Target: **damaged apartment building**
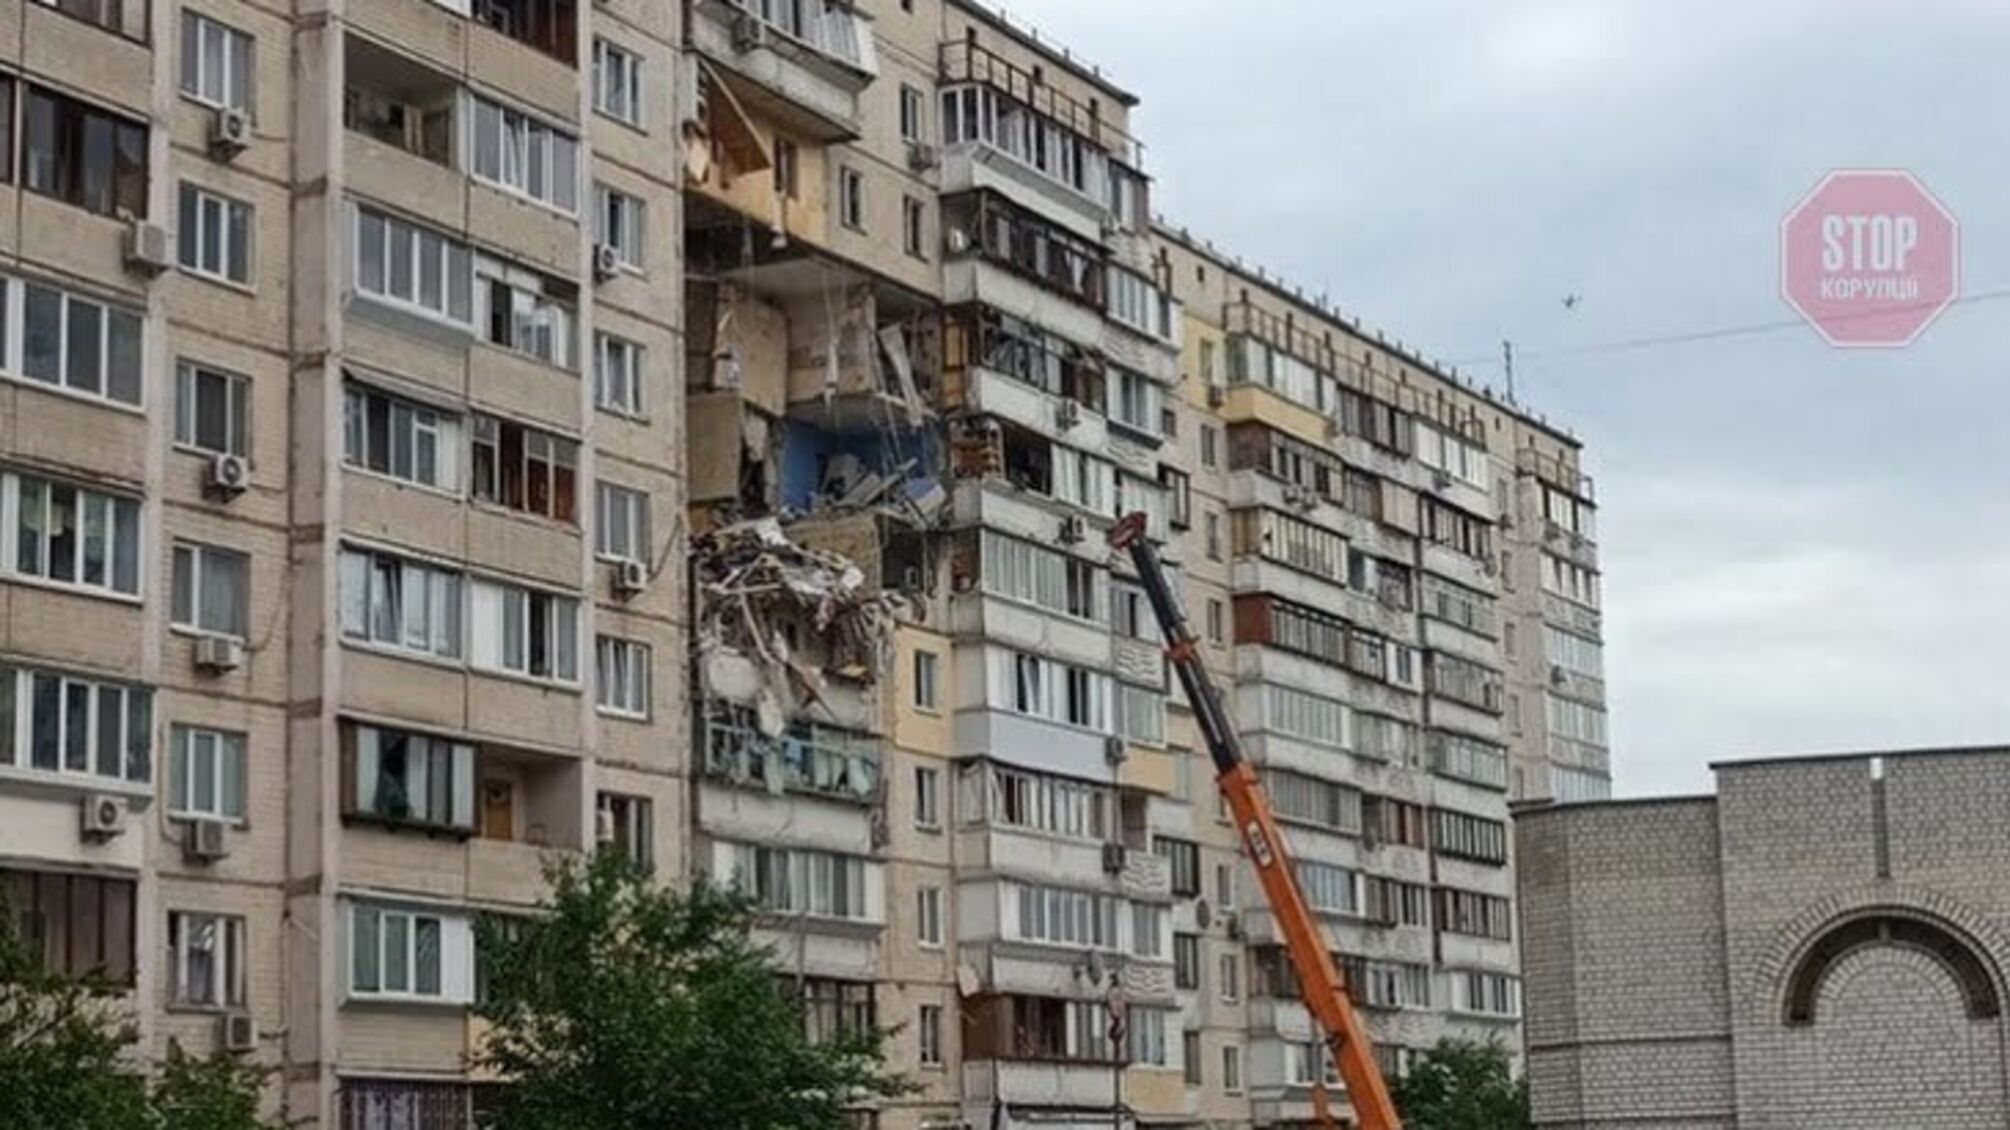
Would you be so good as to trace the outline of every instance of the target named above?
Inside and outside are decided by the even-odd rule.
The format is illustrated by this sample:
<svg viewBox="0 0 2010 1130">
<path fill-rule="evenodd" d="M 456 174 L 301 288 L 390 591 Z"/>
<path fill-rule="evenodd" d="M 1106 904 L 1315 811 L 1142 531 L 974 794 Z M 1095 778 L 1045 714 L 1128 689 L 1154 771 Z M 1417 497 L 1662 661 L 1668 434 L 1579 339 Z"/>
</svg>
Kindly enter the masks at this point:
<svg viewBox="0 0 2010 1130">
<path fill-rule="evenodd" d="M 766 911 L 762 928 L 818 1032 L 868 1022 L 897 1027 L 893 1062 L 919 1089 L 859 1116 L 881 1127 L 1302 1126 L 1326 1065 L 1213 784 L 1136 578 L 1104 541 L 1116 516 L 1143 510 L 1299 855 L 1301 882 L 1327 921 L 1390 1073 L 1445 1035 L 1516 1040 L 1520 1003 L 1506 820 L 1509 795 L 1592 795 L 1604 787 L 1590 495 L 1574 439 L 1150 216 L 1146 161 L 1127 125 L 1135 100 L 1097 71 L 975 3 L 791 4 L 694 2 L 683 86 L 685 401 L 692 537 L 693 866 L 748 888 Z"/>
</svg>

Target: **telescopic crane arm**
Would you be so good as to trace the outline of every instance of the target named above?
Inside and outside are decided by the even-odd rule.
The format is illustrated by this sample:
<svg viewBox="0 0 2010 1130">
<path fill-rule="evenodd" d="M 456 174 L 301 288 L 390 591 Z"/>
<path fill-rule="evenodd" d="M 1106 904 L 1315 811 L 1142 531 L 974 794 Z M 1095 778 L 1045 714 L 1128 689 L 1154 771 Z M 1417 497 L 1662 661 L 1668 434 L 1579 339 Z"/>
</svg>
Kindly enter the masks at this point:
<svg viewBox="0 0 2010 1130">
<path fill-rule="evenodd" d="M 1400 1122 L 1361 1021 L 1354 1009 L 1320 927 L 1297 884 L 1291 860 L 1257 776 L 1245 758 L 1218 691 L 1198 657 L 1196 639 L 1166 580 L 1156 549 L 1144 535 L 1145 515 L 1133 512 L 1119 521 L 1108 537 L 1112 548 L 1128 551 L 1165 637 L 1167 655 L 1181 682 L 1217 771 L 1217 780 L 1282 935 L 1308 1010 L 1329 1044 L 1361 1130 L 1400 1130 Z"/>
</svg>

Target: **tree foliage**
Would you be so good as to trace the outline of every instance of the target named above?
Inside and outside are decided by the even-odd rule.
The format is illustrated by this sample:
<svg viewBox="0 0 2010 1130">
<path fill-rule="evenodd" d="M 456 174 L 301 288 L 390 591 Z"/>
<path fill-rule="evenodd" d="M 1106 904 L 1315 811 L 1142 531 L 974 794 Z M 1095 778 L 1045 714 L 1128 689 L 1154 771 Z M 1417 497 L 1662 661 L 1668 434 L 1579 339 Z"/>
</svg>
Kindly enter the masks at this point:
<svg viewBox="0 0 2010 1130">
<path fill-rule="evenodd" d="M 483 1120 L 496 1130 L 677 1130 L 701 1125 L 716 1130 L 842 1130 L 845 1108 L 863 1097 L 900 1095 L 907 1087 L 883 1071 L 885 1030 L 846 1033 L 819 1044 L 807 1040 L 800 1006 L 783 992 L 771 954 L 753 941 L 751 907 L 734 894 L 700 882 L 686 893 L 658 886 L 616 852 L 603 851 L 588 863 L 566 862 L 552 868 L 548 914 L 528 921 L 484 920 L 477 929 L 486 988 L 475 1012 L 492 1027 L 477 1062 L 509 1079 Z"/>
<path fill-rule="evenodd" d="M 267 1069 L 245 1063 L 223 1052 L 205 1060 L 188 1057 L 173 1047 L 158 1076 L 150 1080 L 136 1051 L 140 1036 L 125 999 L 127 990 L 99 976 L 73 977 L 46 970 L 40 954 L 18 935 L 15 916 L 0 898 L 0 1127 L 34 1127 L 40 1130 L 272 1130 L 257 1114 Z"/>
<path fill-rule="evenodd" d="M 1514 1078 L 1509 1052 L 1497 1042 L 1482 1043 L 1446 1039 L 1419 1058 L 1393 1088 L 1406 1130 L 1525 1130 L 1531 1125 L 1526 1080 Z"/>
</svg>

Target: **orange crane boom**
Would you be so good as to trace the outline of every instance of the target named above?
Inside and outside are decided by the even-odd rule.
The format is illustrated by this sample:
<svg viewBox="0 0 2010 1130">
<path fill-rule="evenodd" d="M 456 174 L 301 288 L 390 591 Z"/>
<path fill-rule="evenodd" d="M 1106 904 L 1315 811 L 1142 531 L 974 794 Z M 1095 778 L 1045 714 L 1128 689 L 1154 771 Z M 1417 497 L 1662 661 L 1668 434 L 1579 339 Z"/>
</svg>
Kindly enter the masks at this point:
<svg viewBox="0 0 2010 1130">
<path fill-rule="evenodd" d="M 1129 553 L 1165 637 L 1167 655 L 1182 684 L 1217 771 L 1217 780 L 1284 941 L 1307 1007 L 1335 1059 L 1361 1130 L 1400 1130 L 1400 1121 L 1360 1019 L 1355 1011 L 1321 929 L 1297 883 L 1292 862 L 1260 782 L 1245 757 L 1216 686 L 1198 658 L 1197 641 L 1166 579 L 1156 549 L 1144 535 L 1145 514 L 1133 513 L 1119 520 L 1108 537 L 1112 548 Z"/>
</svg>

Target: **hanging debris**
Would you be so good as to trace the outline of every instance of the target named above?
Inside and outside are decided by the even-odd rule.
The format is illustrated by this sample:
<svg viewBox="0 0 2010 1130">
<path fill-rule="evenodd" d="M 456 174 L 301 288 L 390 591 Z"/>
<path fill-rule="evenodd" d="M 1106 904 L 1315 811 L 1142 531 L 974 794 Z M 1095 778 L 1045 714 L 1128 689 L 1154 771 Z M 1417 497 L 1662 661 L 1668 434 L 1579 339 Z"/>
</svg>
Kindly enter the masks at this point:
<svg viewBox="0 0 2010 1130">
<path fill-rule="evenodd" d="M 869 684 L 890 667 L 893 623 L 907 603 L 900 594 L 868 587 L 863 570 L 841 555 L 800 545 L 790 539 L 774 517 L 734 523 L 692 541 L 693 577 L 699 608 L 697 647 L 708 693 L 753 706 L 759 729 L 769 737 L 778 736 L 803 701 L 822 703 L 828 673 Z"/>
</svg>

